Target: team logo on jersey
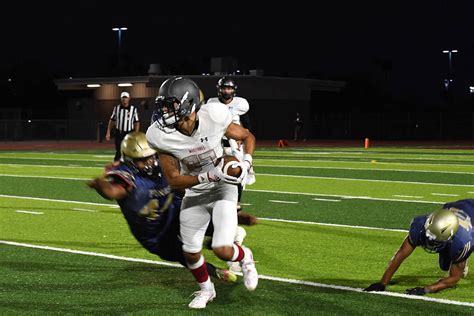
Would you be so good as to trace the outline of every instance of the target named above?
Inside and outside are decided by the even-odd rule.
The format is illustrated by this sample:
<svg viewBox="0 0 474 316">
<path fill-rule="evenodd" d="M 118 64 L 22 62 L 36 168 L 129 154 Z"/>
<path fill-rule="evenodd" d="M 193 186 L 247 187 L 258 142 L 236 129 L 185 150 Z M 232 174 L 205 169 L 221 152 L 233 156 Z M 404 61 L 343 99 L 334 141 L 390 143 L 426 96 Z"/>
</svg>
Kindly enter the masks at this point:
<svg viewBox="0 0 474 316">
<path fill-rule="evenodd" d="M 201 142 L 208 141 L 208 138 L 206 137 L 202 138 L 200 138 L 200 140 Z"/>
<path fill-rule="evenodd" d="M 189 153 L 193 153 L 205 150 L 206 148 L 206 147 L 202 145 L 200 146 L 199 146 L 195 148 L 189 149 L 188 151 Z"/>
</svg>

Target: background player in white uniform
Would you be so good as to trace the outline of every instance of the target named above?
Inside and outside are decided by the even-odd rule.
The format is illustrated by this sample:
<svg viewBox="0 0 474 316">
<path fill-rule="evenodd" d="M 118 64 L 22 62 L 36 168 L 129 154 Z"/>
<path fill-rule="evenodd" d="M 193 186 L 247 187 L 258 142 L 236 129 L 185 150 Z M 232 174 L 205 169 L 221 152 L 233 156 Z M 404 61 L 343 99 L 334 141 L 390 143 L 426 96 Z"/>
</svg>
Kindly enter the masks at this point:
<svg viewBox="0 0 474 316">
<path fill-rule="evenodd" d="M 162 170 L 172 189 L 186 189 L 180 213 L 180 229 L 186 261 L 190 270 L 199 283 L 201 290 L 196 292 L 193 300 L 188 306 L 192 308 L 204 308 L 216 295 L 212 282 L 210 281 L 204 258 L 201 253 L 204 234 L 212 216 L 214 228 L 212 247 L 216 256 L 225 261 L 237 261 L 241 263 L 245 286 L 250 290 L 254 290 L 258 283 L 258 276 L 250 249 L 233 243 L 237 222 L 236 206 L 237 200 L 237 184 L 245 180 L 252 163 L 252 154 L 255 148 L 255 137 L 247 130 L 232 122 L 231 114 L 226 108 L 214 103 L 200 109 L 199 87 L 191 79 L 180 77 L 172 77 L 161 85 L 156 102 L 156 121 L 148 128 L 147 139 L 150 145 L 158 150 Z M 216 166 L 218 159 L 224 155 L 221 140 L 224 135 L 230 138 L 242 141 L 247 153 L 242 162 L 232 162 L 242 167 L 242 174 L 238 179 L 222 173 L 222 161 Z"/>
<path fill-rule="evenodd" d="M 235 80 L 225 75 L 224 77 L 220 78 L 217 84 L 218 97 L 208 99 L 208 103 L 217 103 L 225 105 L 231 113 L 233 123 L 238 124 L 247 129 L 251 130 L 250 118 L 248 113 L 249 109 L 249 102 L 244 98 L 236 96 L 237 86 Z M 240 203 L 243 189 L 246 184 L 253 184 L 255 181 L 255 174 L 252 167 L 250 171 L 245 183 L 239 185 L 238 190 L 239 195 L 238 198 L 239 224 L 251 225 L 256 224 L 257 220 L 256 217 L 241 211 L 241 207 Z M 223 143 L 226 153 L 226 154 L 235 156 L 241 160 L 245 153 L 242 144 L 237 143 L 234 139 L 229 139 L 224 136 Z"/>
</svg>

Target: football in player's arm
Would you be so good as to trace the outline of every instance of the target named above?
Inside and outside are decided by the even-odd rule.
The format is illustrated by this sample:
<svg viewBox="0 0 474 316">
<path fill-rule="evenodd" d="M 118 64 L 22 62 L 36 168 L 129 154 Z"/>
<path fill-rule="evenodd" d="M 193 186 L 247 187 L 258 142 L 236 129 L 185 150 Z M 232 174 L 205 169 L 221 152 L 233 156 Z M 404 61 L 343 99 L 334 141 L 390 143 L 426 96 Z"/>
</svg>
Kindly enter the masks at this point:
<svg viewBox="0 0 474 316">
<path fill-rule="evenodd" d="M 429 253 L 438 253 L 439 259 L 439 266 L 444 271 L 449 271 L 447 276 L 429 285 L 413 287 L 406 290 L 406 294 L 417 295 L 424 295 L 428 293 L 434 293 L 456 285 L 461 278 L 466 276 L 468 271 L 467 259 L 473 251 L 474 231 L 472 227 L 474 216 L 474 199 L 467 199 L 444 204 L 443 208 L 427 215 L 415 217 L 411 223 L 409 233 L 402 243 L 400 247 L 390 261 L 380 281 L 372 284 L 363 291 L 384 291 L 397 270 L 406 258 L 410 256 L 416 247 L 420 246 Z"/>
<path fill-rule="evenodd" d="M 103 197 L 110 200 L 116 200 L 129 226 L 131 233 L 142 246 L 150 252 L 165 260 L 178 262 L 186 267 L 186 262 L 182 250 L 182 244 L 179 238 L 179 213 L 182 200 L 179 193 L 173 193 L 163 177 L 156 156 L 156 151 L 149 147 L 144 133 L 134 132 L 127 135 L 122 142 L 121 149 L 124 162 L 108 167 L 104 175 L 87 182 L 88 186 L 94 189 Z M 235 275 L 227 270 L 219 269 L 208 263 L 207 267 L 211 275 L 227 281 L 236 281 Z"/>
</svg>

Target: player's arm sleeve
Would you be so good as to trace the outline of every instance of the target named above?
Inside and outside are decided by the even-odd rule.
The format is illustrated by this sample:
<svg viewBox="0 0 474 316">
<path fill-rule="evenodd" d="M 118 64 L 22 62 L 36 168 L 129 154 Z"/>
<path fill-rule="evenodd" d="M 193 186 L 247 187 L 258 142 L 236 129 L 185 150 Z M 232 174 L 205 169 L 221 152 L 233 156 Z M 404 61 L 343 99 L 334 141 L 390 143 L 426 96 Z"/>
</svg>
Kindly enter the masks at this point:
<svg viewBox="0 0 474 316">
<path fill-rule="evenodd" d="M 471 244 L 471 241 L 465 243 L 464 246 L 457 254 L 454 258 L 453 263 L 457 263 L 456 264 L 466 260 L 471 254 L 473 250 L 473 248 Z"/>
<path fill-rule="evenodd" d="M 232 115 L 231 113 L 226 107 L 216 103 L 210 103 L 205 106 L 208 106 L 209 110 L 209 114 L 211 119 L 217 127 L 221 129 L 225 132 L 229 126 L 233 121 L 232 120 Z"/>
<path fill-rule="evenodd" d="M 110 200 L 120 200 L 128 196 L 129 192 L 135 187 L 134 184 L 133 175 L 123 171 L 117 170 L 112 170 L 107 172 L 105 176 L 96 178 L 88 182 L 89 187 L 94 189 L 103 197 Z"/>
<path fill-rule="evenodd" d="M 420 217 L 415 217 L 412 221 L 410 225 L 408 237 L 408 243 L 414 248 L 418 246 L 419 246 L 420 235 L 422 228 L 421 230 L 422 221 Z"/>
</svg>

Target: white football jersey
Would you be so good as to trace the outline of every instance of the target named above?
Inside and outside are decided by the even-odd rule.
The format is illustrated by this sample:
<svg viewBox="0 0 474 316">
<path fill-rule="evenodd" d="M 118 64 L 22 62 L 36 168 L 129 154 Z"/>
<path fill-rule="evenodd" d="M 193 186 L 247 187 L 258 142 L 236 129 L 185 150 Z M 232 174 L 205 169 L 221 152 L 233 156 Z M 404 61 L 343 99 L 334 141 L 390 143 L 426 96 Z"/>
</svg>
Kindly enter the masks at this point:
<svg viewBox="0 0 474 316">
<path fill-rule="evenodd" d="M 146 136 L 150 146 L 160 152 L 168 153 L 176 157 L 180 162 L 181 170 L 181 174 L 188 175 L 196 175 L 213 169 L 217 159 L 223 156 L 223 149 L 221 141 L 228 127 L 232 122 L 232 116 L 228 109 L 217 103 L 203 105 L 197 113 L 199 121 L 198 127 L 191 136 L 184 135 L 178 131 L 174 131 L 170 133 L 166 133 L 158 128 L 157 122 L 153 123 L 147 130 Z M 205 184 L 199 184 L 185 191 L 187 195 L 195 195 L 203 192 L 208 191 L 217 185 L 217 183 L 209 183 Z"/>
<path fill-rule="evenodd" d="M 242 115 L 248 112 L 249 110 L 249 105 L 248 101 L 244 98 L 240 97 L 233 97 L 233 100 L 228 104 L 221 103 L 219 99 L 216 97 L 209 99 L 206 104 L 211 103 L 217 103 L 222 105 L 226 105 L 230 111 L 232 115 L 232 122 L 240 125 L 240 115 Z M 206 106 L 205 104 L 204 107 Z"/>
</svg>

